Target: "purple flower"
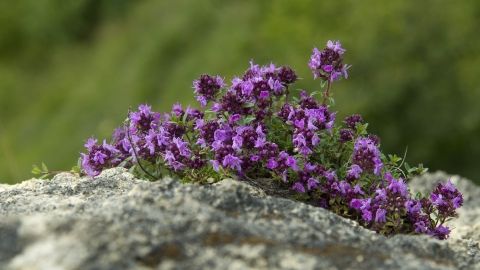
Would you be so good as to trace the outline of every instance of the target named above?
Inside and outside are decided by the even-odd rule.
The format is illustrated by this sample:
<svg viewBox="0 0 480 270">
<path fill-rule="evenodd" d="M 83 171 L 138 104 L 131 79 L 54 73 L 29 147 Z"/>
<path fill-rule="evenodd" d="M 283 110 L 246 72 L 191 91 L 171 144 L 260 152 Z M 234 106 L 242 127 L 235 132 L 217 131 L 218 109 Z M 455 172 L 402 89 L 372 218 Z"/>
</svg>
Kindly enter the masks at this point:
<svg viewBox="0 0 480 270">
<path fill-rule="evenodd" d="M 133 167 L 136 163 L 147 166 L 154 171 L 163 171 L 165 167 L 175 176 L 201 182 L 210 177 L 217 179 L 221 176 L 211 171 L 231 174 L 241 179 L 270 177 L 284 180 L 282 185 L 304 195 L 298 198 L 318 205 L 346 217 L 358 220 L 362 226 L 386 235 L 397 233 L 417 233 L 428 234 L 441 239 L 447 239 L 450 229 L 443 225 L 446 220 L 457 215 L 456 211 L 463 203 L 463 197 L 451 181 L 439 185 L 428 196 L 412 199 L 404 179 L 395 179 L 389 166 L 383 165 L 379 138 L 374 135 L 360 135 L 359 125 L 365 123 L 360 115 L 352 115 L 344 119 L 344 124 L 334 127 L 336 115 L 328 106 L 319 102 L 315 96 L 302 89 L 298 98 L 289 98 L 291 86 L 297 79 L 295 72 L 287 66 L 278 67 L 273 64 L 262 66 L 250 62 L 250 66 L 242 76 L 235 77 L 227 88 L 222 78 L 218 76 L 202 75 L 193 82 L 194 93 L 202 107 L 211 106 L 211 111 L 204 111 L 175 104 L 169 113 L 160 114 L 152 111 L 150 106 L 143 104 L 128 115 L 129 125 L 114 132 L 111 144 L 104 142 L 100 144 L 93 138 L 86 141 L 86 153 L 81 154 L 82 171 L 91 176 L 99 175 L 102 169 L 117 166 Z M 319 78 L 330 86 L 333 81 L 347 77 L 348 66 L 343 63 L 344 50 L 338 41 L 329 41 L 323 50 L 314 49 L 309 64 L 315 78 Z"/>
<path fill-rule="evenodd" d="M 354 137 L 354 134 L 352 130 L 348 129 L 342 129 L 338 132 L 340 133 L 340 137 L 339 141 L 343 143 L 350 141 L 352 141 Z"/>
<path fill-rule="evenodd" d="M 385 216 L 387 211 L 384 209 L 380 208 L 378 209 L 377 209 L 375 217 L 375 222 L 379 223 L 383 223 L 386 222 L 386 216 Z"/>
<path fill-rule="evenodd" d="M 279 78 L 282 83 L 285 84 L 290 84 L 294 83 L 297 79 L 297 75 L 295 73 L 291 68 L 286 66 L 283 66 L 279 69 L 278 74 Z"/>
<path fill-rule="evenodd" d="M 307 109 L 317 109 L 321 107 L 314 97 L 310 95 L 304 90 L 303 89 L 300 93 L 300 108 L 304 110 Z"/>
<path fill-rule="evenodd" d="M 362 207 L 363 203 L 362 199 L 352 199 L 350 203 L 350 206 L 351 208 L 359 210 Z"/>
<path fill-rule="evenodd" d="M 431 203 L 438 209 L 440 215 L 446 218 L 456 216 L 456 211 L 463 203 L 463 196 L 453 184 L 450 180 L 446 183 L 437 185 L 433 192 L 431 193 L 430 198 Z"/>
<path fill-rule="evenodd" d="M 218 107 L 216 108 L 212 108 L 212 110 L 217 111 L 222 111 L 227 112 L 230 114 L 237 114 L 244 115 L 248 110 L 249 109 L 244 107 L 245 103 L 243 99 L 234 92 L 229 90 L 226 94 L 221 97 L 219 105 L 214 105 Z"/>
<path fill-rule="evenodd" d="M 87 149 L 87 153 L 81 153 L 82 159 L 81 163 L 83 171 L 88 175 L 93 177 L 98 175 L 103 169 L 113 167 L 118 165 L 122 161 L 118 156 L 122 153 L 113 146 L 105 142 L 105 139 L 101 145 L 97 144 L 97 140 L 93 138 L 89 138 L 85 144 L 85 146 Z"/>
<path fill-rule="evenodd" d="M 422 208 L 421 201 L 409 200 L 405 202 L 405 208 L 407 209 L 408 213 L 412 215 L 416 215 L 416 214 L 420 213 L 420 212 Z"/>
<path fill-rule="evenodd" d="M 268 80 L 268 84 L 270 88 L 273 92 L 274 94 L 278 95 L 282 94 L 283 90 L 284 90 L 284 86 L 282 84 L 279 80 L 274 80 L 271 76 Z"/>
<path fill-rule="evenodd" d="M 333 81 L 339 79 L 343 76 L 344 78 L 348 78 L 347 70 L 349 66 L 343 64 L 343 55 L 345 51 L 341 46 L 340 42 L 336 41 L 328 41 L 325 49 L 321 51 L 316 48 L 313 49 L 313 53 L 311 57 L 309 62 L 309 66 L 313 73 L 315 79 L 317 78 L 321 78 L 325 80 Z"/>
<path fill-rule="evenodd" d="M 218 112 L 222 110 L 223 108 L 221 103 L 214 103 L 211 108 L 212 111 L 214 112 Z"/>
<path fill-rule="evenodd" d="M 399 194 L 404 197 L 407 195 L 408 191 L 408 189 L 406 183 L 401 178 L 397 180 L 392 177 L 391 177 L 389 181 L 389 184 L 387 188 L 391 192 Z"/>
<path fill-rule="evenodd" d="M 119 157 L 121 160 L 125 160 L 126 158 L 130 156 L 131 145 L 127 137 L 126 136 L 126 129 L 127 128 L 123 127 L 121 128 L 117 128 L 112 135 L 112 144 L 120 153 Z M 92 147 L 95 143 L 91 144 L 91 142 L 89 143 Z M 88 148 L 86 144 L 87 149 L 89 149 L 89 146 Z"/>
<path fill-rule="evenodd" d="M 232 125 L 239 121 L 241 119 L 241 115 L 239 114 L 233 114 L 235 115 L 231 115 L 229 118 L 229 122 L 228 120 L 229 124 L 231 124 Z"/>
<path fill-rule="evenodd" d="M 246 97 L 251 97 L 252 94 L 255 87 L 253 83 L 250 81 L 242 81 L 241 84 L 241 93 Z"/>
<path fill-rule="evenodd" d="M 243 144 L 243 137 L 241 135 L 237 135 L 233 137 L 232 140 L 233 141 L 232 148 L 236 150 L 241 150 L 241 148 Z"/>
<path fill-rule="evenodd" d="M 268 161 L 266 166 L 267 168 L 272 170 L 278 167 L 278 162 L 274 159 L 276 158 L 270 158 Z"/>
<path fill-rule="evenodd" d="M 361 195 L 365 195 L 365 193 L 362 189 L 360 185 L 359 186 L 358 184 L 354 186 L 353 191 L 356 194 Z"/>
<path fill-rule="evenodd" d="M 422 220 L 415 222 L 414 226 L 415 228 L 415 232 L 418 233 L 426 233 L 428 229 L 424 221 Z"/>
<path fill-rule="evenodd" d="M 303 119 L 297 119 L 295 120 L 294 121 L 294 125 L 297 129 L 302 130 L 304 129 L 305 125 L 305 120 Z"/>
<path fill-rule="evenodd" d="M 215 141 L 218 141 L 223 142 L 229 140 L 231 138 L 230 133 L 231 132 L 227 129 L 217 129 L 214 133 L 214 137 Z"/>
<path fill-rule="evenodd" d="M 356 125 L 359 124 L 363 124 L 364 122 L 364 121 L 361 115 L 357 114 L 352 114 L 354 115 L 349 116 L 344 119 L 344 123 L 348 128 L 352 130 L 356 130 Z"/>
<path fill-rule="evenodd" d="M 258 155 L 251 155 L 250 160 L 254 162 L 257 162 L 262 158 Z"/>
<path fill-rule="evenodd" d="M 172 112 L 175 116 L 180 117 L 184 114 L 184 113 L 183 109 L 180 103 L 175 103 L 177 104 L 174 104 L 172 108 Z"/>
<path fill-rule="evenodd" d="M 320 137 L 316 134 L 315 134 L 312 136 L 311 143 L 314 147 L 315 146 L 319 144 L 320 142 Z"/>
<path fill-rule="evenodd" d="M 433 204 L 433 205 L 437 206 L 441 206 L 447 204 L 447 202 L 443 200 L 443 198 L 442 194 L 432 193 L 430 198 Z"/>
<path fill-rule="evenodd" d="M 359 210 L 370 209 L 371 200 L 370 198 L 366 199 L 358 199 L 354 198 L 356 199 L 352 199 L 350 203 L 350 207 Z"/>
<path fill-rule="evenodd" d="M 313 178 L 309 178 L 307 182 L 307 189 L 310 190 L 317 188 L 319 184 L 319 181 L 317 179 Z"/>
<path fill-rule="evenodd" d="M 154 155 L 156 150 L 160 149 L 159 148 L 158 140 L 157 138 L 158 134 L 153 130 L 151 129 L 145 137 L 145 142 L 148 149 L 150 155 Z"/>
<path fill-rule="evenodd" d="M 377 135 L 371 134 L 370 133 L 367 137 L 377 146 L 381 145 L 380 144 L 380 139 Z"/>
<path fill-rule="evenodd" d="M 211 144 L 216 140 L 215 137 L 215 132 L 219 129 L 220 125 L 215 121 L 210 121 L 206 122 L 202 120 L 202 121 L 199 126 L 194 128 L 199 129 L 200 134 L 201 144 Z"/>
<path fill-rule="evenodd" d="M 382 168 L 383 168 L 383 164 L 380 157 L 380 152 L 375 144 L 368 138 L 360 137 L 355 141 L 353 155 L 352 157 L 353 163 L 361 167 L 364 172 L 368 172 L 373 173 L 379 176 Z"/>
<path fill-rule="evenodd" d="M 452 201 L 452 204 L 455 209 L 457 209 L 462 206 L 463 202 L 463 198 L 462 194 L 459 194 L 459 195 L 455 197 Z"/>
<path fill-rule="evenodd" d="M 367 222 L 370 222 L 372 219 L 372 212 L 369 210 L 366 209 L 362 210 L 362 219 Z"/>
<path fill-rule="evenodd" d="M 267 100 L 270 96 L 270 95 L 269 91 L 260 91 L 259 98 L 261 100 Z"/>
<path fill-rule="evenodd" d="M 295 134 L 292 141 L 294 146 L 296 147 L 300 147 L 308 145 L 307 144 L 306 140 L 303 134 L 301 133 L 297 134 Z"/>
<path fill-rule="evenodd" d="M 441 240 L 447 239 L 450 233 L 450 229 L 448 227 L 441 225 L 440 225 L 436 227 L 430 234 L 437 238 Z"/>
<path fill-rule="evenodd" d="M 187 114 L 187 119 L 188 121 L 195 120 L 195 122 L 199 120 L 204 120 L 202 119 L 204 115 L 203 112 L 202 112 L 197 109 L 191 108 L 189 105 L 186 109 L 185 113 Z"/>
<path fill-rule="evenodd" d="M 169 163 L 177 161 L 176 160 L 175 155 L 170 151 L 168 150 L 166 150 L 164 156 L 164 160 Z"/>
<path fill-rule="evenodd" d="M 222 164 L 223 167 L 228 168 L 234 169 L 240 172 L 242 170 L 241 165 L 242 161 L 237 157 L 231 154 L 229 154 L 224 157 Z"/>
<path fill-rule="evenodd" d="M 380 188 L 375 191 L 376 194 L 375 199 L 379 201 L 386 201 L 387 199 L 387 192 L 384 188 Z"/>
<path fill-rule="evenodd" d="M 186 166 L 182 163 L 177 161 L 174 161 L 169 164 L 169 166 L 175 171 L 180 171 L 184 170 Z"/>
<path fill-rule="evenodd" d="M 151 107 L 145 104 L 143 104 L 138 107 L 138 111 L 130 113 L 129 117 L 130 123 L 130 127 L 133 132 L 137 132 L 148 133 L 148 130 L 158 127 L 160 117 L 160 113 L 152 112 Z"/>
<path fill-rule="evenodd" d="M 299 182 L 295 182 L 293 186 L 292 185 L 292 189 L 300 193 L 305 193 L 305 187 Z"/>
<path fill-rule="evenodd" d="M 338 41 L 333 41 L 329 40 L 327 43 L 327 48 L 333 50 L 335 52 L 340 53 L 338 54 L 343 54 L 346 50 L 342 48 L 340 42 Z"/>
<path fill-rule="evenodd" d="M 173 138 L 173 142 L 176 146 L 180 154 L 181 155 L 185 157 L 189 157 L 191 156 L 191 152 L 188 147 L 188 143 L 179 138 Z"/>
<path fill-rule="evenodd" d="M 215 97 L 219 90 L 225 86 L 224 82 L 222 78 L 218 76 L 210 76 L 205 74 L 201 75 L 199 79 L 193 82 L 194 93 L 196 94 L 197 99 L 202 106 L 205 107 L 209 101 L 215 100 Z"/>
<path fill-rule="evenodd" d="M 351 190 L 352 189 L 349 183 L 345 181 L 340 181 L 338 184 L 338 191 L 344 196 L 348 194 Z"/>
<path fill-rule="evenodd" d="M 331 182 L 333 181 L 337 181 L 337 176 L 335 171 L 333 170 L 329 170 L 324 172 L 324 176 L 327 180 Z"/>
<path fill-rule="evenodd" d="M 441 188 L 445 190 L 445 192 L 448 192 L 453 193 L 457 192 L 457 188 L 455 186 L 451 181 L 452 180 L 448 180 L 447 183 L 443 184 L 443 186 Z"/>
<path fill-rule="evenodd" d="M 292 169 L 292 170 L 297 171 L 298 171 L 298 168 L 296 159 L 294 157 L 286 155 L 288 156 L 286 156 L 285 165 L 286 165 Z"/>
<path fill-rule="evenodd" d="M 347 180 L 352 181 L 356 180 L 360 178 L 363 171 L 360 166 L 356 165 L 357 164 L 352 164 L 347 172 L 347 177 L 346 175 Z"/>
<path fill-rule="evenodd" d="M 216 160 L 210 160 L 210 162 L 214 170 L 214 171 L 218 172 L 220 167 L 220 163 Z"/>
</svg>

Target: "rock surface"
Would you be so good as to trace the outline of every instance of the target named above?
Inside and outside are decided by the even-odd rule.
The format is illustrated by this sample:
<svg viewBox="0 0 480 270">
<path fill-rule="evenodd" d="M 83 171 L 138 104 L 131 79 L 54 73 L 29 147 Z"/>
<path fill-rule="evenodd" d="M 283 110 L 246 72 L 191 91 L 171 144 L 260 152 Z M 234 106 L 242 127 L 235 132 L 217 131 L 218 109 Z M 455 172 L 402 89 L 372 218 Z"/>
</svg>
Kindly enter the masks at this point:
<svg viewBox="0 0 480 270">
<path fill-rule="evenodd" d="M 410 236 L 402 235 L 389 238 L 382 237 L 328 211 L 286 199 L 267 196 L 262 191 L 237 181 L 225 180 L 211 186 L 183 185 L 172 179 L 150 182 L 138 180 L 121 168 L 104 171 L 97 179 L 77 178 L 68 174 L 59 174 L 52 180 L 31 180 L 12 186 L 0 185 L 0 269 L 49 269 L 293 269 L 480 269 L 480 189 L 467 180 L 453 177 L 454 181 L 465 195 L 465 206 L 454 224 L 456 228 L 448 241 L 439 241 L 426 236 Z M 413 180 L 410 187 L 414 190 L 426 190 L 439 180 L 445 180 L 448 176 L 442 173 L 435 173 Z"/>
</svg>

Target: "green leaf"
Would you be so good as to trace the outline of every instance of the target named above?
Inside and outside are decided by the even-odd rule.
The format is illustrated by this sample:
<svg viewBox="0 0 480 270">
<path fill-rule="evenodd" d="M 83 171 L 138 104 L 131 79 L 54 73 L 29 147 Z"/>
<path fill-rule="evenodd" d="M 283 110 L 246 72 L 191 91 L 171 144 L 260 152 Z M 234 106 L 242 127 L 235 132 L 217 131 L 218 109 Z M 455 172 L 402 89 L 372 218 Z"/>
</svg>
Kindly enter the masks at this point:
<svg viewBox="0 0 480 270">
<path fill-rule="evenodd" d="M 407 164 L 405 161 L 404 166 L 407 171 L 410 171 L 411 167 L 408 163 Z"/>
<path fill-rule="evenodd" d="M 79 174 L 81 171 L 80 167 L 76 165 L 71 168 L 71 172 Z"/>
<path fill-rule="evenodd" d="M 187 121 L 188 114 L 185 112 L 183 115 L 182 120 L 180 120 L 184 123 L 188 122 Z"/>
<path fill-rule="evenodd" d="M 322 95 L 323 92 L 319 91 L 314 91 L 310 94 L 312 97 L 318 95 Z"/>
<path fill-rule="evenodd" d="M 49 171 L 48 168 L 45 163 L 42 162 L 41 167 L 42 165 L 42 171 L 44 172 L 48 172 Z"/>
<path fill-rule="evenodd" d="M 217 113 L 210 110 L 206 110 L 205 112 L 204 110 L 205 119 L 210 119 L 216 116 Z"/>
<path fill-rule="evenodd" d="M 249 117 L 245 117 L 242 122 L 244 125 L 247 124 L 248 124 L 256 119 L 256 117 L 254 116 L 247 116 Z"/>
<path fill-rule="evenodd" d="M 35 175 L 39 175 L 42 174 L 42 170 L 36 165 L 34 165 L 33 164 L 31 173 Z"/>
<path fill-rule="evenodd" d="M 360 135 L 366 135 L 367 133 L 368 123 L 364 123 L 366 124 L 358 124 L 356 125 L 357 133 Z"/>
<path fill-rule="evenodd" d="M 333 97 L 328 97 L 328 99 L 329 103 L 333 106 L 335 106 L 335 101 Z"/>
</svg>

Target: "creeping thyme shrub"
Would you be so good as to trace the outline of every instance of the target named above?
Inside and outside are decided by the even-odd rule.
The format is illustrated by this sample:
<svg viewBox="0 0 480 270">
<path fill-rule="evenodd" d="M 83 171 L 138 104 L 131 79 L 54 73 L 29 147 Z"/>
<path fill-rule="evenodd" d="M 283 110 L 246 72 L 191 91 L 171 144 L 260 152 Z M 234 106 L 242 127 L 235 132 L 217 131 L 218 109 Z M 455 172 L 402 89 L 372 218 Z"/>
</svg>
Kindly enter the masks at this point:
<svg viewBox="0 0 480 270">
<path fill-rule="evenodd" d="M 270 65 L 262 66 L 252 63 L 242 76 L 233 78 L 228 86 L 220 76 L 202 75 L 193 82 L 194 93 L 203 110 L 174 104 L 171 112 L 162 114 L 155 112 L 147 105 L 140 105 L 136 111 L 130 112 L 123 126 L 115 130 L 110 143 L 99 143 L 91 137 L 85 145 L 87 150 L 81 157 L 82 172 L 90 176 L 96 176 L 105 168 L 119 166 L 128 168 L 140 176 L 158 179 L 166 174 L 176 176 L 187 182 L 211 183 L 226 177 L 235 177 L 240 180 L 270 179 L 279 189 L 287 187 L 296 199 L 330 210 L 342 216 L 358 221 L 361 225 L 384 235 L 401 233 L 430 235 L 440 239 L 446 239 L 451 231 L 444 223 L 457 215 L 456 211 L 463 203 L 462 195 L 450 181 L 437 186 L 429 196 L 411 194 L 406 183 L 411 177 L 427 171 L 421 166 L 412 168 L 401 158 L 395 155 L 383 155 L 380 150 L 380 138 L 367 132 L 367 124 L 359 114 L 348 116 L 342 121 L 336 121 L 336 114 L 332 109 L 333 101 L 331 91 L 333 83 L 348 76 L 349 66 L 343 63 L 344 49 L 339 42 L 329 41 L 323 51 L 315 48 L 308 64 L 315 79 L 319 79 L 323 91 L 310 94 L 303 90 L 298 93 L 292 87 L 298 77 L 290 67 Z"/>
</svg>

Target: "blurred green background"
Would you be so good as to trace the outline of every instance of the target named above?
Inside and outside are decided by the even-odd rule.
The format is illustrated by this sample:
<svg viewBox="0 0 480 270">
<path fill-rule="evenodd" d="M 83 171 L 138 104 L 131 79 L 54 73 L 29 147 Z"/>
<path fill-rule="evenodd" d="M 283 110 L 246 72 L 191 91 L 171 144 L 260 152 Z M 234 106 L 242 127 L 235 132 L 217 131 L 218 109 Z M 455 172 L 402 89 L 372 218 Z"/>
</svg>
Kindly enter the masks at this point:
<svg viewBox="0 0 480 270">
<path fill-rule="evenodd" d="M 339 117 L 355 112 L 362 113 L 370 124 L 370 130 L 381 136 L 383 151 L 402 155 L 408 145 L 408 162 L 414 163 L 422 162 L 433 170 L 439 169 L 480 180 L 480 105 L 480 0 L 451 1 L 443 0 L 403 1 L 370 0 L 330 1 L 307 0 L 285 1 L 264 1 L 128 0 L 23 0 L 0 2 L 0 181 L 10 183 L 29 178 L 32 164 L 44 162 L 52 169 L 69 169 L 76 161 L 88 136 L 108 137 L 113 129 L 125 118 L 128 109 L 146 101 L 159 111 L 168 110 L 175 101 L 194 105 L 191 82 L 202 73 L 220 74 L 229 79 L 245 70 L 250 59 L 263 63 L 290 64 L 302 78 L 297 87 L 318 90 L 318 82 L 313 80 L 307 64 L 313 46 L 323 47 L 327 39 L 339 39 L 347 49 L 346 62 L 352 64 L 349 78 L 333 85 Z"/>
</svg>

